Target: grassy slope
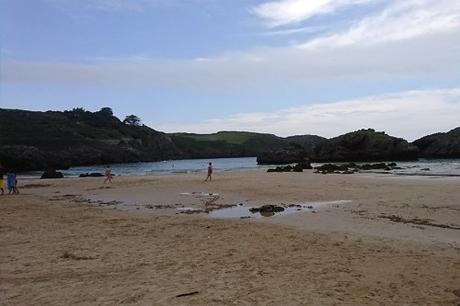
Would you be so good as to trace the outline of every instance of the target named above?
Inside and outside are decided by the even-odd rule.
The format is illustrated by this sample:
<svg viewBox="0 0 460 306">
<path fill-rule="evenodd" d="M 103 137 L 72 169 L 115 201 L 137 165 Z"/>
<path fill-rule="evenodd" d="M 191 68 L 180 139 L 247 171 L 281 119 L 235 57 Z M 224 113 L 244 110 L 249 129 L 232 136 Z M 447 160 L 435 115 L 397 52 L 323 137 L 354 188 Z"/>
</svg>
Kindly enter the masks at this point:
<svg viewBox="0 0 460 306">
<path fill-rule="evenodd" d="M 208 134 L 176 133 L 170 135 L 173 140 L 180 150 L 189 156 L 196 157 L 220 157 L 243 156 L 256 156 L 264 152 L 283 148 L 288 146 L 292 143 L 296 143 L 305 147 L 307 151 L 312 150 L 315 146 L 315 144 L 321 142 L 324 138 L 316 136 L 307 135 L 284 138 L 272 134 L 268 134 L 249 132 L 227 131 L 216 132 L 218 133 Z"/>
<path fill-rule="evenodd" d="M 265 134 L 250 132 L 225 131 L 224 131 L 221 131 L 216 133 L 210 134 L 204 134 L 182 133 L 169 134 L 174 137 L 184 137 L 192 139 L 196 141 L 204 142 L 209 141 L 223 141 L 232 144 L 241 145 L 255 138 L 276 139 L 281 139 L 275 135 L 269 134 Z"/>
</svg>

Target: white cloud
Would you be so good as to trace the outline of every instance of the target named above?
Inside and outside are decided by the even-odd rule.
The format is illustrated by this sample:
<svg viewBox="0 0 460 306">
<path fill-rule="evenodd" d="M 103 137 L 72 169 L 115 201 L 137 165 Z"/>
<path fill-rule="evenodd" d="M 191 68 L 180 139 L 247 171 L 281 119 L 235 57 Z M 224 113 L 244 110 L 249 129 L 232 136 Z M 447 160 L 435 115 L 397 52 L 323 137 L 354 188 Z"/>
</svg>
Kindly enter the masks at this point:
<svg viewBox="0 0 460 306">
<path fill-rule="evenodd" d="M 296 23 L 306 20 L 316 15 L 331 13 L 341 8 L 353 5 L 369 3 L 376 0 L 280 0 L 264 3 L 256 6 L 251 9 L 252 13 L 261 18 L 265 19 L 269 27 L 274 27 Z"/>
<path fill-rule="evenodd" d="M 16 83 L 57 84 L 73 85 L 158 86 L 173 88 L 196 88 L 219 89 L 246 88 L 251 90 L 288 84 L 295 86 L 308 86 L 313 82 L 322 82 L 326 83 L 343 78 L 349 78 L 378 81 L 383 77 L 393 77 L 396 83 L 399 78 L 441 78 L 458 74 L 458 64 L 460 60 L 460 28 L 444 32 L 428 34 L 403 41 L 389 41 L 385 45 L 379 44 L 364 45 L 358 44 L 329 48 L 323 47 L 303 49 L 294 47 L 278 48 L 261 48 L 246 52 L 226 54 L 213 58 L 199 58 L 186 60 L 150 59 L 143 57 L 98 60 L 87 63 L 48 63 L 16 61 L 3 61 L 0 73 L 2 82 Z"/>
<path fill-rule="evenodd" d="M 310 27 L 304 27 L 296 28 L 281 30 L 276 30 L 268 31 L 260 33 L 260 35 L 265 36 L 275 36 L 288 35 L 302 33 L 317 33 L 326 30 L 325 26 L 318 26 L 312 27 L 314 26 Z"/>
<path fill-rule="evenodd" d="M 197 57 L 193 59 L 174 60 L 149 58 L 144 55 L 127 58 L 112 58 L 94 59 L 88 63 L 52 63 L 3 61 L 0 73 L 3 82 L 22 83 L 38 83 L 76 85 L 82 84 L 131 85 L 139 86 L 152 85 L 169 87 L 222 88 L 273 86 L 284 83 L 306 86 L 312 82 L 326 82 L 343 78 L 360 78 L 368 81 L 390 76 L 395 79 L 408 77 L 421 78 L 441 78 L 445 75 L 458 75 L 458 64 L 460 60 L 460 0 L 406 0 L 402 1 L 390 1 L 384 10 L 374 16 L 367 16 L 347 30 L 324 36 L 299 45 L 276 48 L 255 48 L 249 51 L 229 53 L 214 57 Z M 145 0 L 153 3 L 163 0 Z M 350 4 L 362 1 L 345 1 Z"/>
<path fill-rule="evenodd" d="M 310 105 L 267 113 L 247 113 L 237 114 L 222 118 L 212 119 L 202 123 L 184 125 L 178 124 L 159 125 L 160 129 L 168 132 L 185 131 L 200 133 L 209 133 L 224 130 L 241 130 L 272 133 L 282 136 L 287 136 L 299 134 L 314 134 L 327 137 L 334 137 L 344 133 L 363 128 L 373 128 L 380 131 L 385 131 L 391 135 L 404 138 L 411 141 L 428 134 L 449 130 L 460 125 L 458 118 L 460 111 L 460 87 L 455 89 L 438 90 L 410 91 L 384 95 L 367 97 L 333 103 Z"/>
<path fill-rule="evenodd" d="M 331 47 L 344 46 L 356 44 L 366 45 L 368 44 L 407 40 L 415 37 L 449 31 L 460 27 L 460 1 L 456 0 L 407 0 L 394 2 L 381 12 L 375 15 L 366 17 L 343 32 L 339 32 L 315 39 L 302 45 L 302 47 L 309 48 Z M 460 38 L 458 36 L 456 40 L 458 42 Z"/>
</svg>

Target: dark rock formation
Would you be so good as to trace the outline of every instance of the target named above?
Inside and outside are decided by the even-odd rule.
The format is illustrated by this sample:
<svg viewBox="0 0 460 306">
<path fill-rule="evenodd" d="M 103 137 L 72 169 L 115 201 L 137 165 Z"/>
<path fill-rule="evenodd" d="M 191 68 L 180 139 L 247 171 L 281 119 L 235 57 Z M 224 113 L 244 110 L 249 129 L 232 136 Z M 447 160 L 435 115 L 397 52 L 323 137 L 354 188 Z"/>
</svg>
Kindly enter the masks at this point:
<svg viewBox="0 0 460 306">
<path fill-rule="evenodd" d="M 315 173 L 328 174 L 328 173 L 347 174 L 352 174 L 361 170 L 375 170 L 379 169 L 386 170 L 400 169 L 395 163 L 391 163 L 387 164 L 383 163 L 369 164 L 358 165 L 352 162 L 353 163 L 341 164 L 340 165 L 334 164 L 325 164 L 315 168 L 316 169 Z"/>
<path fill-rule="evenodd" d="M 64 176 L 62 173 L 50 168 L 51 169 L 47 169 L 41 176 L 41 179 L 56 179 L 63 178 Z"/>
<path fill-rule="evenodd" d="M 262 205 L 264 206 L 249 209 L 250 212 L 253 213 L 258 213 L 256 212 L 265 213 L 265 212 L 270 213 L 281 212 L 285 210 L 283 207 L 274 205 Z"/>
<path fill-rule="evenodd" d="M 417 140 L 412 143 L 419 148 L 420 152 L 419 156 L 426 158 L 460 158 L 460 127 L 458 127 L 446 133 L 438 133 L 426 136 Z"/>
<path fill-rule="evenodd" d="M 315 150 L 319 145 L 327 140 L 326 138 L 314 135 L 295 135 L 297 136 L 292 136 L 284 138 L 291 144 L 296 144 L 301 146 L 305 151 L 308 156 L 312 156 Z"/>
<path fill-rule="evenodd" d="M 124 124 L 109 112 L 102 110 L 98 112 L 90 112 L 79 109 L 71 111 L 59 112 L 50 111 L 46 112 L 38 112 L 0 109 L 0 163 L 6 168 L 20 170 L 41 170 L 49 168 L 64 169 L 73 166 L 130 162 L 153 161 L 181 157 L 181 154 L 169 137 L 165 134 L 154 130 L 146 126 L 132 126 Z"/>
<path fill-rule="evenodd" d="M 299 167 L 304 170 L 313 169 L 313 167 L 312 167 L 310 162 L 308 161 L 303 161 L 305 162 L 301 162 L 296 165 L 296 167 Z"/>
<path fill-rule="evenodd" d="M 302 163 L 309 160 L 306 151 L 299 145 L 292 145 L 281 150 L 272 151 L 268 151 L 261 154 L 257 156 L 257 163 L 263 165 L 289 164 L 296 163 Z"/>
<path fill-rule="evenodd" d="M 417 158 L 418 150 L 416 146 L 410 144 L 403 139 L 394 137 L 387 135 L 383 132 L 377 132 L 371 129 L 366 130 L 361 130 L 345 134 L 328 140 L 320 144 L 316 149 L 312 157 L 312 161 L 321 162 L 370 161 L 399 160 L 412 160 Z"/>
<path fill-rule="evenodd" d="M 293 167 L 292 171 L 295 172 L 303 172 L 304 169 L 302 164 L 297 164 Z"/>
<path fill-rule="evenodd" d="M 310 163 L 306 161 L 297 164 L 293 166 L 289 165 L 285 166 L 279 166 L 273 169 L 268 169 L 267 172 L 292 172 L 290 171 L 297 172 L 303 172 L 303 170 L 308 169 L 312 169 L 312 167 Z"/>
<path fill-rule="evenodd" d="M 83 173 L 78 176 L 80 177 L 102 177 L 106 176 L 104 174 L 95 172 L 96 173 Z"/>
<path fill-rule="evenodd" d="M 289 165 L 287 166 L 279 166 L 273 169 L 268 169 L 267 172 L 291 172 L 293 169 L 293 167 Z"/>
<path fill-rule="evenodd" d="M 348 169 L 347 165 L 343 164 L 345 165 L 327 164 L 325 164 L 315 168 L 317 170 L 322 172 L 323 171 L 329 172 L 340 171 L 344 171 L 348 170 Z"/>
</svg>

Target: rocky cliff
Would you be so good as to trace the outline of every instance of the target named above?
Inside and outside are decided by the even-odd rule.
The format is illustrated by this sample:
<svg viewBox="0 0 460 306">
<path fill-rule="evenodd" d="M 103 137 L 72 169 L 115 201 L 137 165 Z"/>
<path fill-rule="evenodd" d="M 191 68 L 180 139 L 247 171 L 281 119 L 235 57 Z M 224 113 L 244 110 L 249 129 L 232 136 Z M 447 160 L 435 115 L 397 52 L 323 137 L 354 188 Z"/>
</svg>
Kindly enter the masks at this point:
<svg viewBox="0 0 460 306">
<path fill-rule="evenodd" d="M 181 157 L 181 154 L 168 135 L 154 130 L 146 126 L 128 125 L 113 116 L 110 108 L 105 108 L 98 112 L 90 112 L 79 109 L 61 112 L 54 111 L 40 112 L 0 109 L 0 163 L 5 168 L 20 170 L 39 170 L 51 167 L 61 169 L 71 166 L 128 162 L 153 161 Z"/>
<path fill-rule="evenodd" d="M 403 139 L 390 136 L 382 132 L 377 132 L 372 129 L 363 129 L 332 138 L 322 143 L 315 149 L 312 160 L 320 162 L 329 161 L 327 162 L 358 161 L 412 160 L 417 158 L 418 154 L 418 148 Z"/>
<path fill-rule="evenodd" d="M 415 141 L 413 143 L 420 151 L 419 157 L 430 158 L 460 158 L 460 127 L 458 127 L 446 133 L 438 133 L 426 136 Z"/>
</svg>

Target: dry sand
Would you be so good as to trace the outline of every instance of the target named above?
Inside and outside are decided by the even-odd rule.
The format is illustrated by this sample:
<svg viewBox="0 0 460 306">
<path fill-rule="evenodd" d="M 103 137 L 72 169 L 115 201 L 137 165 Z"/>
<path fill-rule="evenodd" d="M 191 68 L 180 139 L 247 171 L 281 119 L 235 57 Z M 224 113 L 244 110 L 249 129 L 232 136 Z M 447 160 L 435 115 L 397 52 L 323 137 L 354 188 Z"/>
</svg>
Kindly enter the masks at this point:
<svg viewBox="0 0 460 306">
<path fill-rule="evenodd" d="M 349 175 L 320 175 L 311 173 L 266 173 L 258 171 L 216 173 L 214 182 L 202 184 L 202 174 L 155 177 L 116 177 L 113 185 L 103 185 L 103 179 L 24 180 L 20 182 L 21 196 L 0 196 L 0 304 L 5 305 L 106 305 L 127 304 L 150 305 L 459 305 L 460 299 L 460 178 L 424 178 L 381 176 L 365 174 Z M 317 213 L 307 212 L 269 218 L 234 220 L 214 219 L 205 214 L 191 215 L 177 214 L 176 206 L 204 210 L 211 199 L 213 207 L 241 203 L 252 205 L 347 200 L 352 202 L 313 209 Z M 218 197 L 203 197 L 200 193 L 218 193 Z"/>
</svg>

